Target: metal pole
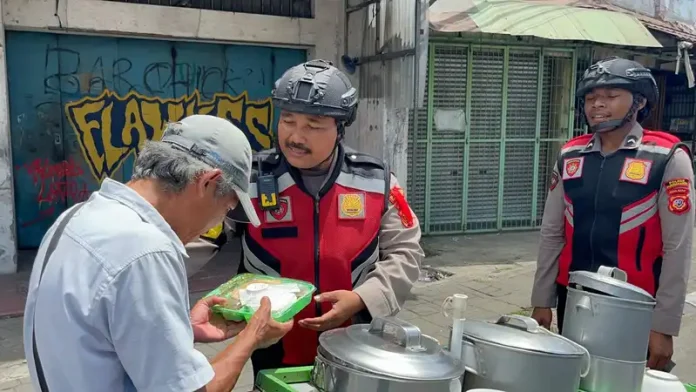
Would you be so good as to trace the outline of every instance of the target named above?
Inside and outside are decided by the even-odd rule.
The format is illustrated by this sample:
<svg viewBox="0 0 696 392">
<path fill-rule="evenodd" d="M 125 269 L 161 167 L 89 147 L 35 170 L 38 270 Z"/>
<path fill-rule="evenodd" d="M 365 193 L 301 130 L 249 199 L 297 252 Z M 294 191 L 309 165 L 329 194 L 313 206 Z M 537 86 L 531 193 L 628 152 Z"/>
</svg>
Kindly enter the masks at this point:
<svg viewBox="0 0 696 392">
<path fill-rule="evenodd" d="M 349 52 L 348 43 L 349 45 L 349 20 L 350 14 L 348 11 L 349 4 L 349 0 L 344 0 L 344 43 L 343 54 L 348 54 Z"/>
<path fill-rule="evenodd" d="M 415 184 L 415 172 L 417 164 L 418 121 L 419 105 L 418 99 L 419 97 L 419 65 L 420 63 L 419 56 L 421 28 L 420 24 L 421 12 L 421 2 L 424 0 L 414 0 L 415 10 L 414 14 L 415 18 L 414 23 L 414 54 L 413 59 L 414 63 L 413 76 L 413 129 L 412 152 L 409 161 L 412 169 L 410 174 L 414 180 L 411 184 Z M 410 191 L 408 188 L 406 192 Z"/>
</svg>

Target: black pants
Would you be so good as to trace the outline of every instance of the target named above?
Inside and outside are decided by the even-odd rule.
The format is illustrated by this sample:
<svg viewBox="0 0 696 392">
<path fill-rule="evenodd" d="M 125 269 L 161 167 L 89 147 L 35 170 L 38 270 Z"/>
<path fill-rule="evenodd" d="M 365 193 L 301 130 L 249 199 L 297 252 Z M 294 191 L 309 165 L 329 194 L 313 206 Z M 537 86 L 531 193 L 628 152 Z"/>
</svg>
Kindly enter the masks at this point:
<svg viewBox="0 0 696 392">
<path fill-rule="evenodd" d="M 557 303 L 557 322 L 559 334 L 562 334 L 563 323 L 564 321 L 564 316 L 566 305 L 567 295 L 568 291 L 566 286 L 558 285 L 556 290 L 558 302 Z"/>
</svg>

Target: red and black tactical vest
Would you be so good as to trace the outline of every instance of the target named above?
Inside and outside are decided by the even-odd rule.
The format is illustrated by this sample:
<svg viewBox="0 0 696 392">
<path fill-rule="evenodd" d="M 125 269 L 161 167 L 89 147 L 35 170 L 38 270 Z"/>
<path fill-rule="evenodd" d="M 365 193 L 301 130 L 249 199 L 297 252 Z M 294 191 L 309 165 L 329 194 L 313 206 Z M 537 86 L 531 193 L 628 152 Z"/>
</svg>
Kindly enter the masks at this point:
<svg viewBox="0 0 696 392">
<path fill-rule="evenodd" d="M 557 164 L 565 194 L 565 244 L 559 259 L 559 274 L 556 282 L 567 287 L 570 271 L 583 270 L 596 272 L 601 265 L 617 267 L 627 272 L 629 282 L 655 295 L 662 263 L 663 247 L 660 219 L 658 212 L 658 198 L 667 164 L 677 149 L 683 147 L 690 157 L 689 149 L 674 136 L 667 133 L 644 130 L 643 137 L 629 136 L 626 140 L 623 148 L 607 156 L 592 150 L 594 142 L 592 133 L 572 139 L 564 146 Z"/>
<path fill-rule="evenodd" d="M 363 281 L 379 259 L 379 235 L 382 217 L 388 207 L 391 175 L 384 162 L 374 157 L 339 146 L 336 163 L 317 199 L 304 188 L 299 172 L 288 164 L 283 157 L 272 150 L 259 153 L 260 163 L 255 159 L 255 169 L 250 188 L 250 194 L 261 222 L 258 228 L 246 224 L 242 238 L 242 262 L 239 271 L 298 279 L 311 282 L 317 287 L 317 293 L 339 290 L 351 290 Z M 283 365 L 305 365 L 313 363 L 317 351 L 318 333 L 296 325 L 281 341 L 282 351 L 277 347 L 269 351 L 282 356 Z M 273 211 L 263 211 L 259 205 L 256 181 L 259 175 L 259 165 L 262 174 L 272 174 L 277 180 L 280 207 Z M 330 303 L 319 304 L 313 302 L 296 316 L 295 320 L 318 317 L 332 309 Z"/>
</svg>

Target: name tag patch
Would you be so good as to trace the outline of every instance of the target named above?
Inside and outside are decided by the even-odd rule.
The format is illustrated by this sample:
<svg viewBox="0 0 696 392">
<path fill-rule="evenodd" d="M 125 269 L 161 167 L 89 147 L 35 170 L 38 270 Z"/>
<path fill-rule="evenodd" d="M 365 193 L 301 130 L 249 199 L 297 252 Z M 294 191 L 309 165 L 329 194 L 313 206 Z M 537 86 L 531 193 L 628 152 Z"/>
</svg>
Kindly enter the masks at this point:
<svg viewBox="0 0 696 392">
<path fill-rule="evenodd" d="M 583 168 L 584 161 L 584 157 L 580 157 L 576 158 L 568 158 L 564 159 L 563 170 L 563 174 L 562 176 L 563 180 L 576 179 L 581 177 Z"/>
<path fill-rule="evenodd" d="M 620 178 L 621 181 L 629 182 L 646 185 L 649 178 L 649 174 L 653 163 L 652 161 L 632 158 L 626 158 L 623 167 Z"/>
<path fill-rule="evenodd" d="M 339 194 L 339 219 L 365 219 L 365 193 L 349 193 L 347 194 Z"/>
<path fill-rule="evenodd" d="M 293 222 L 293 215 L 292 206 L 290 201 L 290 197 L 286 196 L 281 196 L 278 200 L 278 207 L 273 210 L 269 210 L 265 211 L 265 219 L 267 223 L 272 223 Z"/>
</svg>

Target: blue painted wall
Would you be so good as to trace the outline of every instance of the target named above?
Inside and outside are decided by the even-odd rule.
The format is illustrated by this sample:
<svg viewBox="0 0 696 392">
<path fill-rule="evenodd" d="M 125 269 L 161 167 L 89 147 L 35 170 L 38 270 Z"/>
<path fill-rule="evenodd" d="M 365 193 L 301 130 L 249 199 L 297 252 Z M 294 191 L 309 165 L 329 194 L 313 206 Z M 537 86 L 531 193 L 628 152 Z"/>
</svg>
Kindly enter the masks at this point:
<svg viewBox="0 0 696 392">
<path fill-rule="evenodd" d="M 269 99 L 273 83 L 287 68 L 306 60 L 306 52 L 302 50 L 250 46 L 202 44 L 196 43 L 65 35 L 9 31 L 6 36 L 11 125 L 18 238 L 19 248 L 35 248 L 57 216 L 69 206 L 86 198 L 106 176 L 125 182 L 130 178 L 135 155 L 145 140 L 160 138 L 164 122 L 195 113 L 211 114 L 230 119 L 246 133 L 255 151 L 268 147 L 278 118 Z"/>
</svg>

